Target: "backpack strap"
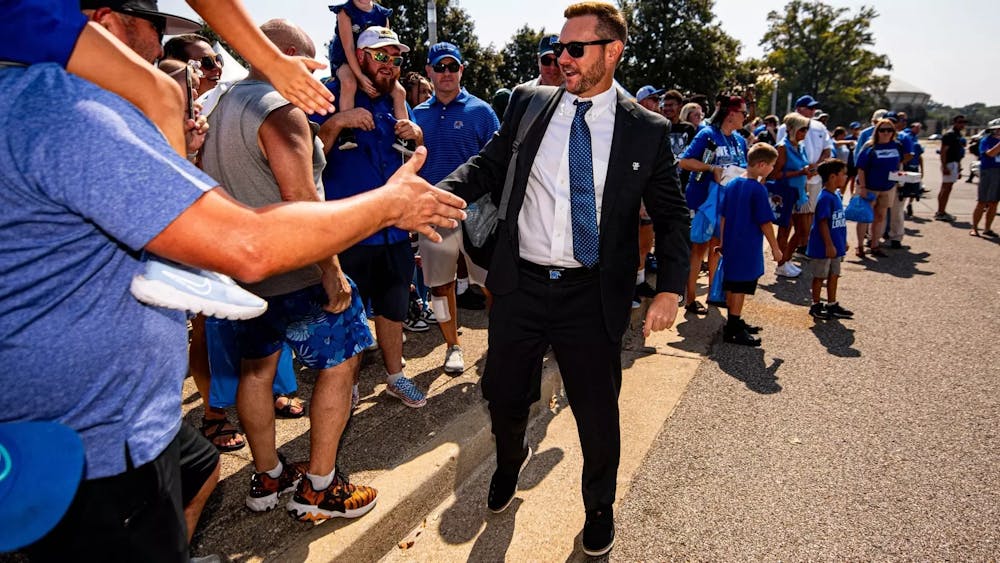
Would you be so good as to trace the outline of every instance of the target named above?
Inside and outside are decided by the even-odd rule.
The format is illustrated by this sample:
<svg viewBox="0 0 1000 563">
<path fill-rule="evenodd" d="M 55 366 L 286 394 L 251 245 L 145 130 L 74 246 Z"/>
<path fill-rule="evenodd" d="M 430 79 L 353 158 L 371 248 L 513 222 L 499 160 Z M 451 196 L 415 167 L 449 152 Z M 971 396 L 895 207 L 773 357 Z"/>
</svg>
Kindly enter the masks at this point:
<svg viewBox="0 0 1000 563">
<path fill-rule="evenodd" d="M 505 220 L 513 186 L 519 147 L 528 131 L 541 115 L 545 106 L 551 99 L 553 94 L 562 90 L 554 88 L 547 92 L 548 88 L 538 88 L 533 94 L 519 123 L 515 137 L 512 144 L 511 153 L 497 215 L 498 220 Z"/>
</svg>

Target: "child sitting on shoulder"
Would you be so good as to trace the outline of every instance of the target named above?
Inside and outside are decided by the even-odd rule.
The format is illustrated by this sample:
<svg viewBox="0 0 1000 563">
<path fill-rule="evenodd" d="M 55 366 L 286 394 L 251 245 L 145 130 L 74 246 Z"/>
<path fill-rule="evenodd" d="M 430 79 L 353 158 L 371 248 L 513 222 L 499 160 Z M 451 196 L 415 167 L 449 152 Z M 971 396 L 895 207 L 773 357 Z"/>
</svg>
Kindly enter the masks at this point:
<svg viewBox="0 0 1000 563">
<path fill-rule="evenodd" d="M 721 246 L 715 249 L 723 254 L 723 288 L 726 292 L 728 319 L 723 332 L 724 342 L 749 346 L 760 346 L 761 340 L 755 335 L 761 328 L 748 325 L 741 317 L 746 295 L 755 294 L 757 282 L 764 272 L 764 263 L 762 242 L 766 237 L 774 261 L 781 261 L 781 255 L 775 236 L 772 221 L 774 216 L 770 204 L 769 194 L 761 181 L 771 173 L 778 156 L 775 148 L 765 143 L 757 143 L 748 150 L 746 176 L 732 180 L 727 186 L 720 212 L 720 232 Z"/>
<path fill-rule="evenodd" d="M 841 318 L 852 318 L 854 313 L 841 307 L 837 300 L 837 290 L 843 258 L 847 250 L 847 235 L 846 220 L 840 191 L 846 186 L 848 179 L 846 162 L 839 159 L 827 159 L 819 165 L 818 171 L 824 187 L 817 200 L 816 210 L 808 243 L 806 254 L 811 260 L 810 265 L 813 274 L 812 287 L 812 304 L 809 310 L 810 315 L 818 319 Z M 827 304 L 823 304 L 820 299 L 824 280 L 827 282 Z"/>
<path fill-rule="evenodd" d="M 330 44 L 329 51 L 330 63 L 340 84 L 340 98 L 338 102 L 341 113 L 355 108 L 355 96 L 359 89 L 367 95 L 373 97 L 379 95 L 373 83 L 363 72 L 359 58 L 355 53 L 358 37 L 366 29 L 376 26 L 390 28 L 389 19 L 393 9 L 386 8 L 370 0 L 348 0 L 341 4 L 328 6 L 330 10 L 337 14 L 336 32 Z M 394 117 L 398 120 L 409 119 L 406 102 L 406 92 L 400 83 L 396 80 L 391 93 Z M 337 142 L 338 148 L 343 151 L 358 147 L 352 130 L 346 129 L 341 134 Z M 371 57 L 381 65 L 373 51 L 364 50 L 364 57 Z M 389 62 L 395 66 L 400 66 L 401 58 L 392 58 Z"/>
</svg>

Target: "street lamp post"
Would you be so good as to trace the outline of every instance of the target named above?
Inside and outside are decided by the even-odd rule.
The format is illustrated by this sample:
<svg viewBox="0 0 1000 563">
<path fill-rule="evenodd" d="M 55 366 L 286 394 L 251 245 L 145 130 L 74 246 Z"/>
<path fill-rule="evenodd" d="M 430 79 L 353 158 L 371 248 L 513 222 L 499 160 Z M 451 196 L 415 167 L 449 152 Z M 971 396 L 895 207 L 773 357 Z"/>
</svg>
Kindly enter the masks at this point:
<svg viewBox="0 0 1000 563">
<path fill-rule="evenodd" d="M 427 22 L 429 46 L 433 45 L 437 43 L 437 21 L 436 0 L 427 0 Z"/>
</svg>

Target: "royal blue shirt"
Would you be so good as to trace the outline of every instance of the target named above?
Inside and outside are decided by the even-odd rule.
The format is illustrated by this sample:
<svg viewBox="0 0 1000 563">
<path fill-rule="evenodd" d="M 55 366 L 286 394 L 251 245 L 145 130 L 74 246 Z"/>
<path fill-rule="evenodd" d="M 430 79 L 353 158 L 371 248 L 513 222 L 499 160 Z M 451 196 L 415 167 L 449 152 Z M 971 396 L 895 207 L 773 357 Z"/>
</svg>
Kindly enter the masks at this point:
<svg viewBox="0 0 1000 563">
<path fill-rule="evenodd" d="M 428 157 L 419 174 L 431 184 L 437 184 L 482 149 L 499 129 L 499 121 L 491 106 L 482 100 L 470 94 L 463 87 L 458 96 L 446 105 L 433 96 L 413 109 L 414 120 L 423 130 L 425 146 L 428 150 Z"/>
<path fill-rule="evenodd" d="M 898 142 L 887 143 L 867 146 L 863 147 L 857 159 L 857 168 L 865 172 L 865 187 L 870 190 L 877 191 L 887 191 L 897 184 L 888 178 L 889 173 L 900 169 L 901 157 L 901 148 Z"/>
<path fill-rule="evenodd" d="M 216 183 L 176 153 L 146 116 L 123 99 L 69 74 L 54 63 L 26 67 L 0 69 L 0 280 L 0 389 L 0 423 L 31 420 L 59 421 L 78 432 L 84 441 L 87 480 L 110 476 L 126 471 L 126 445 L 134 467 L 153 461 L 170 443 L 180 427 L 182 383 L 187 371 L 187 319 L 183 312 L 142 305 L 128 291 L 133 276 L 144 271 L 138 252 Z"/>
<path fill-rule="evenodd" d="M 832 241 L 836 249 L 837 257 L 841 257 L 846 254 L 847 234 L 846 220 L 842 200 L 839 193 L 823 189 L 818 196 L 815 212 L 806 251 L 807 257 L 821 259 L 826 257 L 826 247 L 818 227 L 821 221 L 827 221 Z"/>
<path fill-rule="evenodd" d="M 773 213 L 766 188 L 756 180 L 745 178 L 735 178 L 727 185 L 720 215 L 725 218 L 722 251 L 724 259 L 724 279 L 730 281 L 750 281 L 758 279 L 764 274 L 763 243 L 763 233 L 760 226 L 772 223 Z"/>
<path fill-rule="evenodd" d="M 403 163 L 403 155 L 392 147 L 396 140 L 394 129 L 396 123 L 391 96 L 387 94 L 374 99 L 359 91 L 355 96 L 355 108 L 362 108 L 372 112 L 376 128 L 371 131 L 354 130 L 358 147 L 350 150 L 329 149 L 327 153 L 327 163 L 322 176 L 327 200 L 342 199 L 382 187 Z M 408 239 L 408 232 L 394 227 L 389 227 L 372 235 L 357 244 L 372 245 L 392 244 Z M 338 101 L 340 94 L 339 81 L 334 80 L 327 83 L 328 88 Z M 330 117 L 314 114 L 309 118 L 320 125 Z"/>
<path fill-rule="evenodd" d="M 709 164 L 721 166 L 735 165 L 746 169 L 746 142 L 741 135 L 734 133 L 730 135 L 724 135 L 720 129 L 714 126 L 707 126 L 699 131 L 681 156 L 681 159 L 691 158 L 703 161 L 704 154 L 710 142 L 715 144 L 715 149 Z M 695 210 L 703 204 L 708 195 L 708 183 L 714 176 L 707 172 L 701 174 L 701 179 L 696 179 L 699 173 L 691 172 L 685 192 L 688 208 Z"/>
<path fill-rule="evenodd" d="M 873 134 L 874 134 L 875 126 L 870 126 L 860 131 L 857 142 L 855 145 L 855 154 L 857 155 L 862 147 L 866 144 Z M 855 161 L 857 161 L 857 157 L 855 157 Z"/>
<path fill-rule="evenodd" d="M 979 143 L 980 157 L 979 156 L 981 169 L 996 168 L 1000 168 L 1000 154 L 993 157 L 987 157 L 986 152 L 994 147 L 1000 140 L 996 135 L 987 135 L 982 138 Z"/>
<path fill-rule="evenodd" d="M 69 59 L 87 19 L 79 9 L 79 2 L 64 0 L 17 0 L 3 2 L 3 15 L 0 22 L 0 60 L 29 64 L 52 62 L 64 67 Z"/>
<path fill-rule="evenodd" d="M 350 18 L 355 46 L 361 32 L 370 27 L 375 26 L 388 27 L 393 10 L 374 3 L 371 11 L 367 12 L 355 6 L 352 0 L 347 0 L 344 4 L 329 6 L 329 10 L 337 14 L 344 10 Z M 330 70 L 331 74 L 336 75 L 336 68 L 347 62 L 345 51 L 339 35 L 337 26 L 335 21 L 334 34 L 329 46 L 328 55 L 331 63 Z"/>
</svg>

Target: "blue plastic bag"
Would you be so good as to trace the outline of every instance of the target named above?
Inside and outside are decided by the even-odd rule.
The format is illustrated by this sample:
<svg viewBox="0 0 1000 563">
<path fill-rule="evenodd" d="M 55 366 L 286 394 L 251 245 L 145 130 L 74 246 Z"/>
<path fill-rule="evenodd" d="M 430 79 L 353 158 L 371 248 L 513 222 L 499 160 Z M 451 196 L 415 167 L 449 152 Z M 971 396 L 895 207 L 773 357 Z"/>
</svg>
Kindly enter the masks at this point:
<svg viewBox="0 0 1000 563">
<path fill-rule="evenodd" d="M 693 243 L 704 243 L 709 241 L 713 236 L 717 236 L 716 230 L 721 205 L 720 203 L 722 188 L 715 181 L 710 181 L 708 195 L 706 199 L 696 211 L 691 223 L 691 227 L 690 238 Z"/>
<path fill-rule="evenodd" d="M 725 302 L 725 291 L 723 290 L 724 272 L 724 259 L 720 257 L 716 271 L 710 287 L 708 298 L 708 302 Z"/>
<path fill-rule="evenodd" d="M 850 221 L 861 223 L 872 223 L 874 219 L 874 211 L 868 202 L 874 199 L 875 194 L 868 194 L 873 197 L 867 200 L 863 198 L 857 193 L 851 199 L 845 211 L 845 218 Z"/>
</svg>

